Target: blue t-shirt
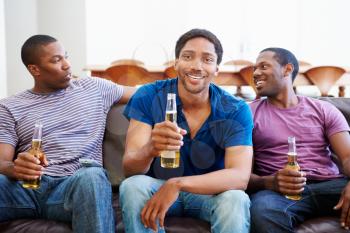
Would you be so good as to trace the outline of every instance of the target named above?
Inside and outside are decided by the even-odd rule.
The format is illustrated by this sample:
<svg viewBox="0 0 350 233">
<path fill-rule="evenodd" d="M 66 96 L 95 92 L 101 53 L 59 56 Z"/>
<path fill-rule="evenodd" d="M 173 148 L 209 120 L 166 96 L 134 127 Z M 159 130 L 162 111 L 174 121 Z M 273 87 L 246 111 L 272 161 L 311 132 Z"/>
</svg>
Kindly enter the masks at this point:
<svg viewBox="0 0 350 233">
<path fill-rule="evenodd" d="M 180 167 L 173 169 L 165 169 L 160 166 L 160 158 L 158 157 L 154 160 L 147 174 L 153 177 L 161 179 L 167 179 L 174 177 L 197 175 L 203 174 L 222 169 L 224 168 L 224 164 L 225 148 L 233 146 L 246 145 L 252 145 L 252 134 L 253 124 L 251 112 L 249 106 L 242 100 L 236 98 L 215 85 L 211 83 L 209 88 L 211 108 L 211 112 L 209 116 L 203 124 L 193 139 L 190 136 L 190 131 L 185 116 L 182 112 L 182 103 L 179 97 L 177 87 L 178 79 L 168 79 L 170 80 L 158 81 L 142 86 L 130 100 L 124 112 L 125 116 L 145 123 L 153 126 L 157 123 L 164 121 L 165 117 L 167 97 L 167 93 L 175 93 L 177 97 L 177 125 L 188 131 L 183 140 L 184 144 L 180 150 Z"/>
</svg>

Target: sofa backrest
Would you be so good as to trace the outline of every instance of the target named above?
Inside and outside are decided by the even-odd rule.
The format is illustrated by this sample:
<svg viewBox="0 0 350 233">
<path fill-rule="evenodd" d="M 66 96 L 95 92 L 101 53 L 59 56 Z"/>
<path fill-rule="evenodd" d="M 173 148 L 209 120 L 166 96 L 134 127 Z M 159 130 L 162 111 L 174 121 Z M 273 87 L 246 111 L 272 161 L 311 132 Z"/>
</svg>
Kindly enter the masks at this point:
<svg viewBox="0 0 350 233">
<path fill-rule="evenodd" d="M 118 186 L 124 178 L 122 167 L 122 159 L 124 152 L 125 141 L 127 129 L 128 129 L 129 121 L 124 117 L 123 112 L 125 105 L 114 105 L 109 112 L 107 118 L 106 126 L 105 135 L 103 146 L 104 160 L 104 166 L 108 172 L 110 180 L 113 186 Z M 337 107 L 343 114 L 350 125 L 350 98 L 321 97 L 320 99 L 331 103 Z"/>
<path fill-rule="evenodd" d="M 349 125 L 350 125 L 350 98 L 336 97 L 319 97 L 318 99 L 326 101 L 331 103 L 339 109 L 342 113 L 346 119 Z"/>
<path fill-rule="evenodd" d="M 119 185 L 124 178 L 122 167 L 122 160 L 124 152 L 125 141 L 127 129 L 128 129 L 129 121 L 124 117 L 123 112 L 126 105 L 114 105 L 110 110 L 107 116 L 106 127 L 103 145 L 103 160 L 104 166 L 108 173 L 109 177 L 111 183 L 114 187 Z"/>
</svg>

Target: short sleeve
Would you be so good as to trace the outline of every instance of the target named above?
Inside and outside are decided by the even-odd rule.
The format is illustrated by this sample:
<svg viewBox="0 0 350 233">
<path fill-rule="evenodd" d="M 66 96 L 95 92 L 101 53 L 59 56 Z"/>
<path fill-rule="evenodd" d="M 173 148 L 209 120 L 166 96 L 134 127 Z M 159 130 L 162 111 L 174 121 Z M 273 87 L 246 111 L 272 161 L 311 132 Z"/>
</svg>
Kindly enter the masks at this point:
<svg viewBox="0 0 350 233">
<path fill-rule="evenodd" d="M 113 104 L 119 101 L 122 96 L 124 92 L 124 88 L 120 85 L 113 82 L 112 81 L 94 77 L 90 78 L 97 84 L 97 87 L 102 96 L 102 99 L 105 109 L 109 109 Z"/>
<path fill-rule="evenodd" d="M 137 91 L 132 97 L 129 101 L 124 111 L 124 116 L 130 120 L 130 119 L 134 119 L 150 125 L 153 126 L 155 122 L 154 121 L 152 113 L 152 106 L 153 104 L 154 106 L 156 97 L 154 87 L 153 89 L 151 85 L 145 85 L 141 87 L 137 90 Z"/>
<path fill-rule="evenodd" d="M 325 125 L 326 133 L 327 137 L 329 137 L 336 133 L 344 131 L 349 131 L 349 126 L 344 116 L 336 107 L 329 103 L 325 103 L 324 107 L 325 121 Z"/>
<path fill-rule="evenodd" d="M 17 143 L 18 143 L 18 139 L 15 128 L 15 123 L 14 119 L 12 115 L 6 107 L 2 105 L 0 105 L 0 120 L 1 118 L 0 125 L 0 143 L 10 144 L 11 145 L 15 147 L 16 147 Z"/>
<path fill-rule="evenodd" d="M 230 114 L 229 120 L 226 120 L 224 127 L 225 131 L 224 138 L 224 146 L 225 148 L 233 146 L 241 146 L 239 145 L 248 146 L 252 146 L 252 137 L 253 123 L 252 114 L 249 106 L 246 103 L 242 102 L 241 103 L 238 110 L 232 114 Z"/>
</svg>

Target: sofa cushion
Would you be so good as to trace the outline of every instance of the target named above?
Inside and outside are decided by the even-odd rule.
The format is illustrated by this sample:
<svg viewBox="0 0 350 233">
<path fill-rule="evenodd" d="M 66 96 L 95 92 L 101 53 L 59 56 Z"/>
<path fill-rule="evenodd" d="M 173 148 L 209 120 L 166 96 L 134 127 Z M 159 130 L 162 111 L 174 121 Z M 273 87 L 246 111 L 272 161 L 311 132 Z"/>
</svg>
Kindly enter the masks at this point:
<svg viewBox="0 0 350 233">
<path fill-rule="evenodd" d="M 350 232 L 340 227 L 339 217 L 320 217 L 318 218 L 311 219 L 306 221 L 297 228 L 296 233 L 343 233 Z"/>
</svg>

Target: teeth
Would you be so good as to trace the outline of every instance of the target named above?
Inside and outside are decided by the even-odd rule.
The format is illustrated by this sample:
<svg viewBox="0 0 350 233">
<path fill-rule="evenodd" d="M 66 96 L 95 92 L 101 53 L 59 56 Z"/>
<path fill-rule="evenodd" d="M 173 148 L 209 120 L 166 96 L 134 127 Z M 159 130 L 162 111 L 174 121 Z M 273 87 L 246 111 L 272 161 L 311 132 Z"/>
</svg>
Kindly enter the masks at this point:
<svg viewBox="0 0 350 233">
<path fill-rule="evenodd" d="M 196 79 L 196 80 L 204 78 L 200 76 L 188 75 L 191 79 Z"/>
<path fill-rule="evenodd" d="M 263 84 L 263 81 L 258 81 L 257 83 L 256 81 L 256 86 L 261 86 L 259 85 Z"/>
</svg>

